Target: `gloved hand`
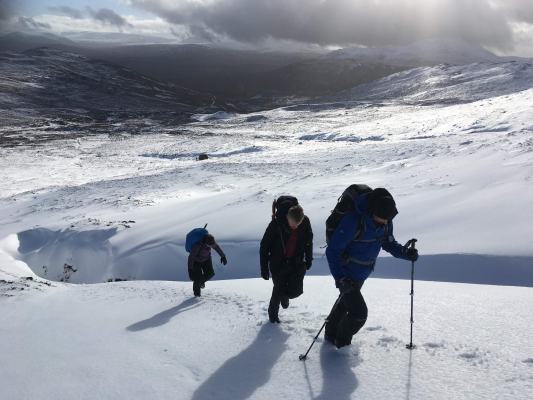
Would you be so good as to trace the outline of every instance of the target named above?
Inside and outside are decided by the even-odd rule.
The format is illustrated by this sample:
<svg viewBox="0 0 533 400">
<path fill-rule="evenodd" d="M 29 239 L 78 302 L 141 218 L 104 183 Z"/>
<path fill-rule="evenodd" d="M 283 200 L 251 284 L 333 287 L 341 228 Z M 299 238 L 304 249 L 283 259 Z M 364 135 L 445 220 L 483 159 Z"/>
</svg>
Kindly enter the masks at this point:
<svg viewBox="0 0 533 400">
<path fill-rule="evenodd" d="M 224 266 L 225 264 L 226 266 L 227 262 L 226 256 L 222 256 L 221 258 L 221 262 Z"/>
<path fill-rule="evenodd" d="M 269 280 L 270 278 L 270 274 L 268 270 L 261 270 L 261 275 L 264 280 Z"/>
<path fill-rule="evenodd" d="M 407 255 L 411 261 L 416 262 L 418 259 L 419 258 L 418 251 L 416 248 L 409 248 L 407 251 Z"/>
<path fill-rule="evenodd" d="M 306 261 L 306 269 L 309 270 L 311 268 L 312 264 L 312 260 L 308 260 L 310 261 Z"/>
<path fill-rule="evenodd" d="M 350 278 L 345 277 L 340 279 L 336 282 L 336 285 L 339 290 L 342 294 L 348 293 L 354 290 L 354 288 L 350 279 Z"/>
</svg>

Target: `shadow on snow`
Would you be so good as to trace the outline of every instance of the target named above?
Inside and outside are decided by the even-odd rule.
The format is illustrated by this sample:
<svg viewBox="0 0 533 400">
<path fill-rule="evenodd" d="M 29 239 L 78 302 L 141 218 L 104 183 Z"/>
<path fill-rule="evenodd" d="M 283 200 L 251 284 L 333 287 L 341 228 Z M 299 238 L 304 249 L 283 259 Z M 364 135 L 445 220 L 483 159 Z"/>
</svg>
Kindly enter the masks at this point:
<svg viewBox="0 0 533 400">
<path fill-rule="evenodd" d="M 192 400 L 243 400 L 249 398 L 259 388 L 269 381 L 272 369 L 287 347 L 285 343 L 289 336 L 277 326 L 269 324 L 262 327 L 253 343 L 239 354 L 228 360 L 201 385 L 194 393 Z"/>
<path fill-rule="evenodd" d="M 157 314 L 150 318 L 136 323 L 131 325 L 126 328 L 128 331 L 135 332 L 151 328 L 155 328 L 163 325 L 169 322 L 171 318 L 183 312 L 188 311 L 197 307 L 201 305 L 196 298 L 191 298 L 186 300 L 179 305 Z"/>
<path fill-rule="evenodd" d="M 307 373 L 307 369 L 304 360 L 304 366 L 310 393 L 310 398 L 314 400 L 328 400 L 332 399 L 341 400 L 350 399 L 352 394 L 357 388 L 359 383 L 352 368 L 354 367 L 351 362 L 354 359 L 338 352 L 330 343 L 323 343 L 320 350 L 320 363 L 323 377 L 322 382 L 322 389 L 319 396 L 315 398 Z M 361 362 L 358 356 L 355 359 L 357 364 Z"/>
</svg>

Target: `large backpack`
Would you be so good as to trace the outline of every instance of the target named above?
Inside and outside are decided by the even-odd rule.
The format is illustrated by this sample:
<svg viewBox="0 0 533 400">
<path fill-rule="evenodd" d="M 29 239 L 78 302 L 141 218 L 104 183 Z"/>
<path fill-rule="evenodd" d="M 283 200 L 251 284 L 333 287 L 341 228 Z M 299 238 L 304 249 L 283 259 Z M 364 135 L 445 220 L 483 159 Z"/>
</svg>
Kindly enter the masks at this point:
<svg viewBox="0 0 533 400">
<path fill-rule="evenodd" d="M 188 253 L 190 253 L 192 249 L 193 246 L 198 242 L 204 239 L 207 234 L 209 233 L 207 229 L 205 229 L 207 225 L 207 224 L 202 228 L 196 228 L 190 231 L 186 236 L 186 241 L 185 248 Z"/>
<path fill-rule="evenodd" d="M 335 207 L 326 221 L 326 243 L 328 244 L 334 232 L 340 223 L 340 222 L 344 216 L 355 210 L 355 203 L 358 197 L 364 194 L 372 192 L 372 188 L 363 184 L 354 184 L 345 189 L 345 190 L 339 198 Z M 365 225 L 362 221 L 360 216 L 356 213 L 359 220 L 358 229 L 353 240 L 357 240 L 361 237 L 365 229 Z"/>
<path fill-rule="evenodd" d="M 290 201 L 292 204 L 292 206 L 295 206 L 299 204 L 297 198 L 293 196 L 288 195 L 284 195 L 282 196 L 281 196 L 277 199 L 273 201 L 272 208 L 272 219 L 274 220 L 276 217 L 276 213 L 278 209 L 278 208 L 282 203 L 286 201 Z"/>
</svg>

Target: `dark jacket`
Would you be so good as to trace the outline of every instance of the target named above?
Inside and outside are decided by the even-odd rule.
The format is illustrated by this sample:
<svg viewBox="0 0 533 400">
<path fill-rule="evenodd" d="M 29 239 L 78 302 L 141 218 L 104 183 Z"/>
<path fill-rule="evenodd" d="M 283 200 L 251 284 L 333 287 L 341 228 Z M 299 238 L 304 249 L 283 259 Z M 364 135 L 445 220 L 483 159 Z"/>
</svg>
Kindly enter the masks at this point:
<svg viewBox="0 0 533 400">
<path fill-rule="evenodd" d="M 349 256 L 361 262 L 370 262 L 376 258 L 382 249 L 388 252 L 397 258 L 409 260 L 404 248 L 394 239 L 392 221 L 389 221 L 387 229 L 383 225 L 378 229 L 372 220 L 368 211 L 368 206 L 369 194 L 365 194 L 356 199 L 356 207 L 354 211 L 344 216 L 339 225 L 333 234 L 326 250 L 326 255 L 331 272 L 336 282 L 343 277 L 348 277 L 360 281 L 366 280 L 373 270 L 374 265 L 364 265 L 349 261 L 346 265 L 342 265 L 341 253 L 345 250 Z M 357 231 L 359 220 L 356 214 L 357 212 L 366 224 L 366 229 L 360 240 L 384 239 L 379 241 L 364 242 L 352 241 Z"/>
<path fill-rule="evenodd" d="M 206 246 L 205 240 L 201 240 L 194 244 L 189 255 L 188 262 L 188 270 L 193 269 L 194 262 L 204 262 L 211 258 L 211 249 L 213 249 L 222 257 L 224 257 L 224 253 L 216 242 L 210 247 Z"/>
<path fill-rule="evenodd" d="M 284 252 L 284 248 L 290 237 L 291 231 L 286 218 L 286 211 L 283 209 L 276 214 L 276 218 L 270 222 L 265 232 L 260 245 L 260 256 L 261 272 L 268 271 L 269 267 L 273 275 L 278 268 Z M 311 263 L 313 256 L 313 234 L 309 218 L 305 216 L 298 229 L 298 235 L 295 249 L 293 257 L 293 261 L 296 268 L 300 267 L 305 260 L 306 264 Z"/>
</svg>

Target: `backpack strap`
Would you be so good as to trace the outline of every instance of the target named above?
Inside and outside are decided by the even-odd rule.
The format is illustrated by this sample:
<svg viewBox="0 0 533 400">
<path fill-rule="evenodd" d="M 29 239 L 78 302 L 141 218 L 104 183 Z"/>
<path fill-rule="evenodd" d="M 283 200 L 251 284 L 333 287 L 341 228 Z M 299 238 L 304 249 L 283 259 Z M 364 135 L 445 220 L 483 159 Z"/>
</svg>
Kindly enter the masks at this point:
<svg viewBox="0 0 533 400">
<path fill-rule="evenodd" d="M 358 229 L 352 241 L 353 242 L 355 241 L 363 243 L 367 243 L 379 241 L 387 241 L 392 242 L 393 238 L 389 235 L 387 235 L 389 228 L 387 224 L 385 227 L 385 231 L 383 236 L 379 238 L 371 239 L 360 239 L 366 230 L 366 224 L 359 214 L 356 211 L 356 215 L 358 216 L 359 221 L 358 225 Z"/>
<path fill-rule="evenodd" d="M 348 258 L 342 260 L 342 265 L 344 266 L 351 262 L 361 265 L 367 266 L 371 266 L 372 268 L 372 272 L 374 271 L 375 267 L 376 259 L 371 260 L 367 262 L 363 262 L 356 259 L 352 257 L 348 257 Z"/>
<path fill-rule="evenodd" d="M 366 229 L 366 225 L 360 216 L 356 213 L 359 218 L 360 223 L 357 231 L 352 242 L 357 241 L 355 242 L 367 243 L 379 241 L 387 241 L 392 242 L 394 238 L 390 235 L 387 235 L 388 231 L 388 225 L 386 225 L 384 235 L 380 238 L 364 240 L 360 238 Z M 376 258 L 366 262 L 360 261 L 355 258 L 350 256 L 348 252 L 345 249 L 341 254 L 342 266 L 344 266 L 351 262 L 360 265 L 368 266 L 372 266 L 372 271 L 374 271 L 376 260 Z M 364 228 L 360 229 L 361 225 Z"/>
<path fill-rule="evenodd" d="M 373 259 L 367 262 L 360 261 L 348 255 L 350 254 L 346 253 L 344 254 L 346 254 L 345 258 L 342 259 L 342 264 L 343 266 L 351 262 L 361 265 L 365 265 L 366 266 L 375 264 L 376 260 L 377 259 Z"/>
<path fill-rule="evenodd" d="M 358 239 L 360 239 L 366 230 L 366 223 L 362 218 L 357 211 L 354 211 L 358 219 L 358 228 L 354 237 L 352 240 L 352 242 L 357 241 L 361 241 Z"/>
<path fill-rule="evenodd" d="M 280 235 L 280 237 L 284 252 L 285 252 L 286 248 L 285 249 L 285 244 L 283 238 L 282 232 L 281 230 L 281 226 L 278 219 L 274 217 L 274 218 L 276 221 L 278 227 L 278 231 Z"/>
</svg>

